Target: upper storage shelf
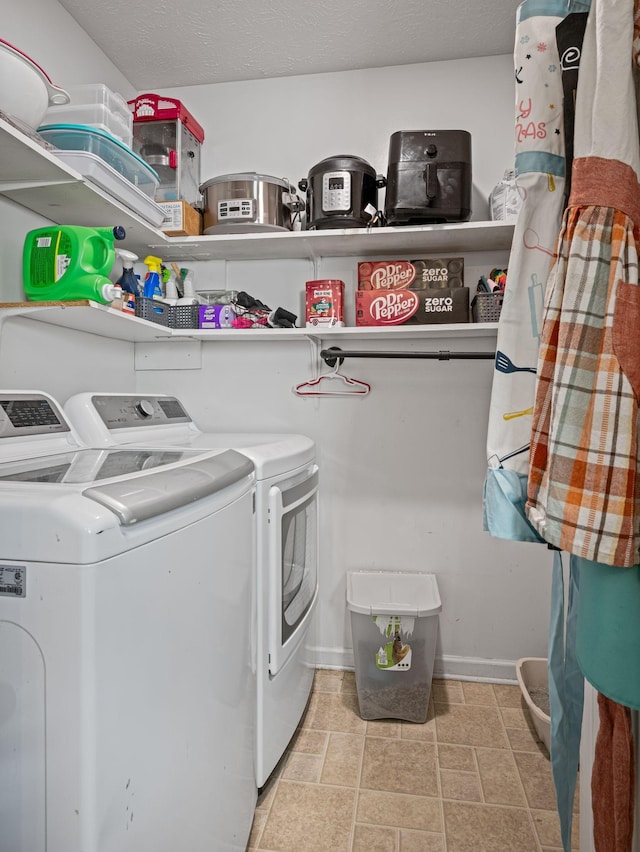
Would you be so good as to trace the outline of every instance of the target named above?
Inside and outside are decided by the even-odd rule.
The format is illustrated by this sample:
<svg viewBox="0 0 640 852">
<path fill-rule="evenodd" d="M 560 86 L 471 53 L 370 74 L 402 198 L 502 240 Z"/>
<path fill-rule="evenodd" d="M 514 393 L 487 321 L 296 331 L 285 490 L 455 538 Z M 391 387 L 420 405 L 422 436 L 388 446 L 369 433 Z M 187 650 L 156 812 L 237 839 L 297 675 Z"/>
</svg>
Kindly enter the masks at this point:
<svg viewBox="0 0 640 852">
<path fill-rule="evenodd" d="M 58 224 L 80 224 L 89 226 L 122 225 L 127 231 L 126 247 L 142 257 L 152 251 L 167 261 L 289 259 L 311 259 L 327 256 L 376 256 L 397 257 L 456 252 L 510 250 L 514 224 L 501 222 L 477 222 L 397 228 L 347 229 L 320 231 L 257 233 L 177 238 L 169 238 L 149 225 L 145 221 L 9 124 L 0 119 L 0 194 Z"/>
</svg>

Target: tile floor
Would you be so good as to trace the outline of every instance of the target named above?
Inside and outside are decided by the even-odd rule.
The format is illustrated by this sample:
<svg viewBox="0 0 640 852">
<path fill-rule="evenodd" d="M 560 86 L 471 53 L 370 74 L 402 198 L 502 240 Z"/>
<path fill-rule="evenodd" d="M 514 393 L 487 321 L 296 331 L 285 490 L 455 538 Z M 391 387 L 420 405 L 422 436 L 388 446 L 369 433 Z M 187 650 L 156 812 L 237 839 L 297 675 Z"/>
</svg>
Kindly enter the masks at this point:
<svg viewBox="0 0 640 852">
<path fill-rule="evenodd" d="M 562 848 L 549 762 L 544 745 L 537 740 L 518 686 L 439 680 L 433 682 L 427 723 L 421 725 L 391 720 L 365 722 L 359 717 L 355 679 L 352 672 L 317 670 L 310 702 L 298 732 L 259 797 L 248 849 L 264 852 L 523 852 L 548 852 Z M 578 849 L 577 795 L 572 848 Z"/>
</svg>

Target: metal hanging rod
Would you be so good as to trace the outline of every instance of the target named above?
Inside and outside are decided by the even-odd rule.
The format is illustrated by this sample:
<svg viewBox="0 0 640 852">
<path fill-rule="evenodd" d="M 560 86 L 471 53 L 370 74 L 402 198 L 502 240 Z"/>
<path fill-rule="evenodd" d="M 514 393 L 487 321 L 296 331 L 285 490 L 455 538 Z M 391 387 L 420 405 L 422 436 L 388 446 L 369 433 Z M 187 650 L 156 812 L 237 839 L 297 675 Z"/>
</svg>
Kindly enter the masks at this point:
<svg viewBox="0 0 640 852">
<path fill-rule="evenodd" d="M 453 352 L 446 350 L 442 350 L 435 352 L 422 352 L 366 351 L 354 350 L 344 351 L 339 347 L 331 347 L 320 351 L 320 356 L 328 366 L 334 367 L 338 360 L 342 365 L 344 358 L 420 359 L 445 360 L 495 360 L 496 352 Z"/>
</svg>

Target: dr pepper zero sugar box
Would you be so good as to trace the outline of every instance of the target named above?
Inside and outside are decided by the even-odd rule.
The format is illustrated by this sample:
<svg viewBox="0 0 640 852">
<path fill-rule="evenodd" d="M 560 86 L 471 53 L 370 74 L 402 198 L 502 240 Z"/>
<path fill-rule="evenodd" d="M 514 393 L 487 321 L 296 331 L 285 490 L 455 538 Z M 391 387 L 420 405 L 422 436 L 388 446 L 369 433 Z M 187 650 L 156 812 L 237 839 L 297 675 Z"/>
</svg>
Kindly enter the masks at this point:
<svg viewBox="0 0 640 852">
<path fill-rule="evenodd" d="M 399 260 L 364 262 L 358 264 L 358 289 L 356 293 L 356 326 L 387 326 L 404 324 L 463 323 L 469 322 L 469 289 L 463 286 L 464 263 L 462 258 L 443 258 L 445 259 L 407 261 Z"/>
</svg>

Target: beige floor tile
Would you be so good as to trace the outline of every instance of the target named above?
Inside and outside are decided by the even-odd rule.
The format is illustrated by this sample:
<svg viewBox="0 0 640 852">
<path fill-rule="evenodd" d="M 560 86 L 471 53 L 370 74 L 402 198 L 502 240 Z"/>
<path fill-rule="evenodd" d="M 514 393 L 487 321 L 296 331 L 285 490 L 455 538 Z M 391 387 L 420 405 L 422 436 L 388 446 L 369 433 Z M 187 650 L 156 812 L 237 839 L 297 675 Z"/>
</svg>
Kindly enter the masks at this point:
<svg viewBox="0 0 640 852">
<path fill-rule="evenodd" d="M 309 727 L 315 730 L 333 731 L 364 734 L 366 729 L 366 722 L 359 717 L 357 698 L 354 694 L 346 693 L 317 693 L 312 716 L 309 722 Z"/>
<path fill-rule="evenodd" d="M 521 729 L 534 729 L 533 723 L 530 716 L 527 708 L 517 708 L 501 707 L 500 711 L 504 724 L 506 728 Z"/>
<path fill-rule="evenodd" d="M 281 778 L 289 780 L 302 781 L 317 783 L 320 779 L 320 775 L 322 768 L 323 760 L 321 756 L 295 752 L 289 752 L 282 771 Z"/>
<path fill-rule="evenodd" d="M 400 852 L 443 852 L 444 848 L 444 840 L 443 835 L 439 834 L 401 830 L 400 833 Z"/>
<path fill-rule="evenodd" d="M 352 852 L 398 852 L 398 833 L 396 829 L 356 824 L 354 834 Z"/>
<path fill-rule="evenodd" d="M 341 691 L 355 693 L 357 690 L 356 684 L 355 673 L 351 671 L 343 671 L 343 677 L 341 685 Z"/>
<path fill-rule="evenodd" d="M 447 769 L 471 772 L 477 771 L 477 767 L 473 748 L 466 746 L 459 746 L 439 743 L 437 748 L 439 765 L 441 769 Z"/>
<path fill-rule="evenodd" d="M 551 771 L 550 762 L 541 754 L 515 752 L 514 756 L 525 792 L 529 808 L 554 811 L 556 807 L 555 791 Z"/>
<path fill-rule="evenodd" d="M 367 721 L 366 733 L 368 736 L 399 738 L 401 737 L 402 722 L 395 720 L 388 720 L 375 720 Z"/>
<path fill-rule="evenodd" d="M 478 763 L 481 785 L 484 795 L 484 800 L 488 803 L 526 807 L 527 803 L 522 786 L 519 773 L 512 753 L 506 750 L 476 748 L 476 756 Z"/>
<path fill-rule="evenodd" d="M 488 683 L 466 682 L 462 682 L 462 690 L 465 703 L 469 704 L 494 705 L 497 703 L 492 684 Z"/>
<path fill-rule="evenodd" d="M 326 749 L 328 738 L 328 733 L 316 731 L 305 728 L 300 728 L 288 746 L 288 750 L 310 754 L 323 755 Z"/>
<path fill-rule="evenodd" d="M 357 787 L 360 779 L 360 774 L 365 737 L 357 735 L 336 733 L 330 733 L 329 742 L 320 779 L 320 783 L 351 787 Z"/>
<path fill-rule="evenodd" d="M 440 712 L 442 705 L 436 704 L 436 738 L 440 742 L 497 748 L 508 748 L 508 742 L 498 708 L 486 706 L 468 705 L 449 705 L 444 712 Z"/>
<path fill-rule="evenodd" d="M 438 796 L 438 789 L 435 747 L 431 744 L 418 741 L 407 741 L 366 737 L 360 786 L 367 789 L 403 793 L 422 796 Z"/>
<path fill-rule="evenodd" d="M 247 850 L 254 852 L 440 852 L 561 852 L 560 833 L 548 753 L 536 734 L 518 686 L 434 679 L 426 724 L 415 724 L 395 719 L 366 722 L 360 718 L 354 673 L 322 670 L 315 673 L 314 688 L 298 731 L 259 796 Z M 579 849 L 578 796 L 576 792 L 572 850 Z"/>
<path fill-rule="evenodd" d="M 506 728 L 506 732 L 512 749 L 515 751 L 526 751 L 544 754 L 548 759 L 548 753 L 545 746 L 539 739 L 534 730 L 529 728 Z"/>
<path fill-rule="evenodd" d="M 562 849 L 562 843 L 559 818 L 556 811 L 536 810 L 532 808 L 531 813 L 536 832 L 541 845 L 555 848 Z M 572 850 L 579 850 L 579 816 L 575 813 L 572 823 L 572 831 L 571 846 Z"/>
<path fill-rule="evenodd" d="M 280 852 L 300 852 L 305 849 L 317 852 L 349 852 L 355 805 L 355 791 L 351 789 L 299 783 L 281 780 L 265 824 L 258 848 Z"/>
<path fill-rule="evenodd" d="M 357 822 L 431 832 L 443 832 L 440 799 L 360 789 L 358 800 L 356 818 Z"/>
<path fill-rule="evenodd" d="M 340 692 L 343 679 L 345 674 L 343 671 L 318 669 L 315 671 L 313 687 L 314 691 L 333 692 Z"/>
<path fill-rule="evenodd" d="M 490 805 L 445 801 L 443 804 L 447 852 L 537 852 L 538 847 L 531 823 L 528 810 Z"/>
<path fill-rule="evenodd" d="M 403 722 L 401 728 L 401 738 L 407 740 L 419 740 L 425 742 L 434 742 L 436 734 L 435 725 L 435 718 L 432 718 L 421 724 L 415 723 Z"/>
<path fill-rule="evenodd" d="M 519 685 L 499 684 L 492 684 L 494 693 L 498 704 L 503 707 L 523 707 L 525 704 Z"/>
<path fill-rule="evenodd" d="M 432 683 L 431 695 L 434 702 L 447 704 L 456 703 L 464 703 L 464 697 L 462 689 L 462 682 L 451 680 L 433 680 Z"/>
<path fill-rule="evenodd" d="M 478 776 L 476 773 L 464 772 L 453 770 L 441 769 L 440 774 L 442 799 L 451 799 L 472 802 L 480 802 L 483 800 Z"/>
</svg>

